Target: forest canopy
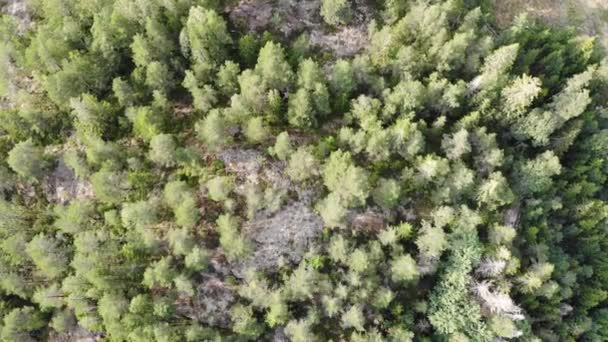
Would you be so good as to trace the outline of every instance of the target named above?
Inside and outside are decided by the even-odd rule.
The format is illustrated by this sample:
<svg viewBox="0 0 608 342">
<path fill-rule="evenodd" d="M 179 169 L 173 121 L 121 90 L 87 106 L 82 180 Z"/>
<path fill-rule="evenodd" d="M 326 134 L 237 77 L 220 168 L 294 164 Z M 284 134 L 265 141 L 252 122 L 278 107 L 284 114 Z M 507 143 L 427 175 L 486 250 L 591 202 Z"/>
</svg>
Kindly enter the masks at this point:
<svg viewBox="0 0 608 342">
<path fill-rule="evenodd" d="M 107 341 L 603 341 L 608 337 L 608 60 L 594 37 L 577 35 L 573 29 L 552 27 L 522 15 L 506 30 L 498 30 L 486 0 L 334 0 L 306 1 L 156 0 L 27 0 L 20 15 L 4 13 L 0 17 L 0 341 L 73 340 L 86 337 Z"/>
</svg>

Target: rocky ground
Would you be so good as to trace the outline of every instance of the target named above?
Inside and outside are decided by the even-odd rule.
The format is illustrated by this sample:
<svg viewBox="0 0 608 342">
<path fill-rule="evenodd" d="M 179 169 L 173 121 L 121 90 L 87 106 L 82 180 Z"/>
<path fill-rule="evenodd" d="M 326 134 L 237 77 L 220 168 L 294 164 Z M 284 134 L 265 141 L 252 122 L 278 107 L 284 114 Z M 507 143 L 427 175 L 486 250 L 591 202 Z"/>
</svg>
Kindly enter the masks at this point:
<svg viewBox="0 0 608 342">
<path fill-rule="evenodd" d="M 342 27 L 332 28 L 325 25 L 319 14 L 320 0 L 303 0 L 299 1 L 287 0 L 242 0 L 228 9 L 230 19 L 236 25 L 252 32 L 261 32 L 271 27 L 280 27 L 278 33 L 285 38 L 291 38 L 303 33 L 308 35 L 311 45 L 325 51 L 329 51 L 338 57 L 352 56 L 365 47 L 368 40 L 367 29 L 373 13 L 371 6 L 366 0 L 355 0 L 353 6 L 355 14 L 351 24 Z"/>
<path fill-rule="evenodd" d="M 18 27 L 19 33 L 23 33 L 29 26 L 31 22 L 29 14 L 27 10 L 26 0 L 0 0 L 0 12 L 8 14 L 18 19 Z"/>
<path fill-rule="evenodd" d="M 495 8 L 496 18 L 497 23 L 500 28 L 504 28 L 511 24 L 515 17 L 521 13 L 526 13 L 552 24 L 563 26 L 573 26 L 583 34 L 596 35 L 604 47 L 608 48 L 608 0 L 493 0 L 493 4 Z"/>
</svg>

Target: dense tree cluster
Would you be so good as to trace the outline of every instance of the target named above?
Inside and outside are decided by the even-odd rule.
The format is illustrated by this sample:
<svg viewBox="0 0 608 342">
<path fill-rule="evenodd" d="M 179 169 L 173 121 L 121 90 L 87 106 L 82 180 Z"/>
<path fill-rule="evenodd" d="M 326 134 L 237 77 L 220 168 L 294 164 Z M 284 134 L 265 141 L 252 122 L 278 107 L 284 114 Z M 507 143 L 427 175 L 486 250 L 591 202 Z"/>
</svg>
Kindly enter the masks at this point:
<svg viewBox="0 0 608 342">
<path fill-rule="evenodd" d="M 36 341 L 80 328 L 110 341 L 232 341 L 289 339 L 293 341 L 493 341 L 518 338 L 523 341 L 603 341 L 608 339 L 608 108 L 608 61 L 592 37 L 578 37 L 570 30 L 550 28 L 521 16 L 509 30 L 496 33 L 482 2 L 451 0 L 386 0 L 365 8 L 375 11 L 366 48 L 354 56 L 338 58 L 315 49 L 307 39 L 284 35 L 278 26 L 261 34 L 241 28 L 229 19 L 230 1 L 161 0 L 51 1 L 33 0 L 27 5 L 35 24 L 18 34 L 16 18 L 2 14 L 0 27 L 0 341 Z M 317 9 L 325 30 L 336 30 L 357 20 L 359 1 L 321 0 Z M 288 216 L 301 207 L 312 219 L 295 218 L 298 234 L 271 231 L 273 218 Z M 305 241 L 302 255 L 292 257 L 301 247 L 295 235 L 304 234 L 311 220 L 323 227 Z M 281 236 L 288 252 L 276 252 L 264 241 Z M 258 266 L 271 260 L 273 267 Z"/>
</svg>

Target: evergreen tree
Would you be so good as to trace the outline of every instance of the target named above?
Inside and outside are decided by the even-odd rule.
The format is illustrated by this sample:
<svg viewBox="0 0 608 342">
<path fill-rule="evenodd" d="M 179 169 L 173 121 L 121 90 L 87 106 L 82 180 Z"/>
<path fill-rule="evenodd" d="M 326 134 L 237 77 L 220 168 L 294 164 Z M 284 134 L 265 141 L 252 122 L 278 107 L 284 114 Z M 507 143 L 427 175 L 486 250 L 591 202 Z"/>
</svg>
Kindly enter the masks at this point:
<svg viewBox="0 0 608 342">
<path fill-rule="evenodd" d="M 20 176 L 29 180 L 36 180 L 42 177 L 47 164 L 44 158 L 43 150 L 37 146 L 30 140 L 26 140 L 15 145 L 8 155 L 7 162 L 10 167 L 14 171 Z"/>
<path fill-rule="evenodd" d="M 294 76 L 291 68 L 286 60 L 284 49 L 280 45 L 280 44 L 269 41 L 260 50 L 255 68 L 255 72 L 261 77 L 263 81 L 269 88 L 273 88 L 279 90 L 285 90 L 292 84 Z"/>
</svg>

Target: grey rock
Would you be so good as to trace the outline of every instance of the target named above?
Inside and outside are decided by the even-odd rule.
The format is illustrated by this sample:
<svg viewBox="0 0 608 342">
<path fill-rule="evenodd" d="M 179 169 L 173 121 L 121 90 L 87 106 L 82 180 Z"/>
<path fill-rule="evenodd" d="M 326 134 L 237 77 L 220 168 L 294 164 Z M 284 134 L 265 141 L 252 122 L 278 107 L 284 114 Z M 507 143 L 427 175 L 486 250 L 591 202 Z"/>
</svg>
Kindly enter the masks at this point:
<svg viewBox="0 0 608 342">
<path fill-rule="evenodd" d="M 98 341 L 102 338 L 100 334 L 94 333 L 84 329 L 79 326 L 74 326 L 74 327 L 65 332 L 61 333 L 52 330 L 49 332 L 48 341 L 51 342 L 93 342 Z"/>
<path fill-rule="evenodd" d="M 236 295 L 232 289 L 224 282 L 215 276 L 208 274 L 203 276 L 203 279 L 197 288 L 197 294 L 192 298 L 188 297 L 180 298 L 176 304 L 176 313 L 209 325 L 227 328 L 231 326 L 230 317 L 230 308 L 236 299 Z"/>
<path fill-rule="evenodd" d="M 44 192 L 48 200 L 55 203 L 65 204 L 75 199 L 93 198 L 93 192 L 91 184 L 86 181 L 78 180 L 72 170 L 63 162 L 63 158 L 59 158 L 58 164 L 51 174 L 44 178 L 42 186 L 43 185 Z"/>
<path fill-rule="evenodd" d="M 242 231 L 254 245 L 254 251 L 247 259 L 235 266 L 232 273 L 243 278 L 246 270 L 252 268 L 258 270 L 273 271 L 283 262 L 298 263 L 309 248 L 312 242 L 319 234 L 323 227 L 322 219 L 308 206 L 300 202 L 296 202 L 288 205 L 270 217 L 257 217 L 243 225 Z"/>
</svg>

